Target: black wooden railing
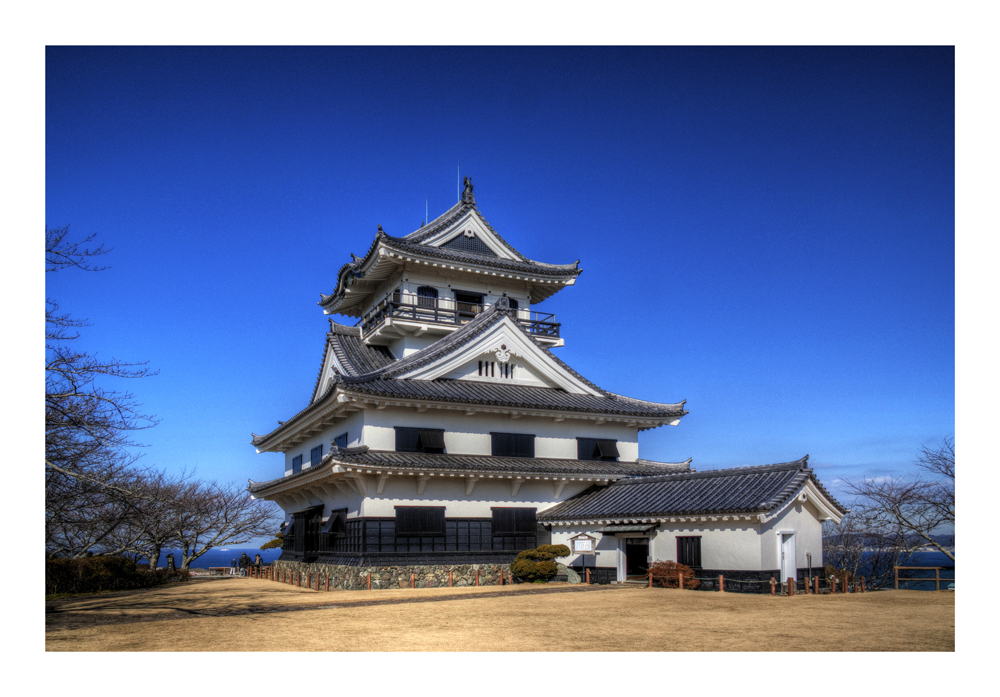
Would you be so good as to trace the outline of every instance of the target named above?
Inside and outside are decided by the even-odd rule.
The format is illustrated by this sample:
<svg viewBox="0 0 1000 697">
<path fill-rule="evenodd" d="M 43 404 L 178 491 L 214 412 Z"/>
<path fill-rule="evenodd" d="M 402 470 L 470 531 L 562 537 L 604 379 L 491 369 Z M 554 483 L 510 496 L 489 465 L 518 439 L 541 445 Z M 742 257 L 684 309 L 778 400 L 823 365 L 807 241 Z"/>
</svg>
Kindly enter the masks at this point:
<svg viewBox="0 0 1000 697">
<path fill-rule="evenodd" d="M 391 293 L 373 307 L 357 324 L 361 330 L 362 337 L 367 336 L 388 318 L 408 320 L 447 325 L 465 325 L 485 309 L 485 305 L 461 302 L 450 299 L 407 296 L 402 296 L 398 293 Z M 540 336 L 559 338 L 560 324 L 554 321 L 554 315 L 526 310 L 516 310 L 516 321 L 530 333 Z"/>
</svg>

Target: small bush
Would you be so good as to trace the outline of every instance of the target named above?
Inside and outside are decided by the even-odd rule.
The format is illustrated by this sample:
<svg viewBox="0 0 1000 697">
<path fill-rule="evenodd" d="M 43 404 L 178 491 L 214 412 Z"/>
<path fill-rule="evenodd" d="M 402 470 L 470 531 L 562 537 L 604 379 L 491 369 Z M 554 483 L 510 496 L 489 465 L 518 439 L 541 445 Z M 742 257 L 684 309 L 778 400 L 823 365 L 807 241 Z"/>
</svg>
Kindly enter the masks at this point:
<svg viewBox="0 0 1000 697">
<path fill-rule="evenodd" d="M 694 589 L 700 587 L 700 581 L 693 578 L 694 574 L 691 568 L 673 561 L 654 562 L 649 567 L 649 571 L 652 575 L 653 583 L 660 587 L 677 588 L 679 583 L 679 577 L 682 573 L 684 577 L 684 588 L 689 589 Z"/>
<path fill-rule="evenodd" d="M 835 578 L 838 585 L 842 584 L 845 577 L 849 584 L 854 583 L 855 577 L 852 572 L 842 569 L 838 569 L 832 565 L 827 564 L 824 569 L 826 579 Z"/>
</svg>

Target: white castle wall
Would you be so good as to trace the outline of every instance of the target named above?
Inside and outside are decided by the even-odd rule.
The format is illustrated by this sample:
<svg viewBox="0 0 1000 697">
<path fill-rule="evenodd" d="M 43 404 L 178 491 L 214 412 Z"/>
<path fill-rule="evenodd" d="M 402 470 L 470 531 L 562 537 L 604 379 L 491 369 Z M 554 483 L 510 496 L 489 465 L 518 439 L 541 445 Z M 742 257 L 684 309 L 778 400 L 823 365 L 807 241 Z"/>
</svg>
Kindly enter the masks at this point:
<svg viewBox="0 0 1000 697">
<path fill-rule="evenodd" d="M 395 426 L 445 429 L 446 453 L 458 454 L 490 455 L 492 444 L 490 432 L 535 434 L 535 458 L 577 459 L 577 437 L 608 438 L 618 440 L 619 462 L 633 462 L 638 459 L 638 429 L 621 424 L 610 423 L 595 425 L 593 421 L 570 419 L 557 423 L 551 418 L 532 417 L 528 416 L 517 419 L 504 415 L 478 414 L 467 416 L 462 412 L 432 409 L 425 412 L 391 407 L 382 410 L 369 409 L 365 411 L 362 442 L 373 450 L 395 450 Z"/>
<path fill-rule="evenodd" d="M 819 518 L 820 512 L 810 503 L 796 500 L 777 517 L 762 526 L 761 563 L 763 569 L 778 569 L 780 565 L 780 554 L 781 534 L 786 533 L 795 533 L 796 568 L 807 568 L 806 552 L 812 554 L 811 564 L 813 569 L 822 568 L 823 564 L 822 549 L 822 524 Z"/>
</svg>

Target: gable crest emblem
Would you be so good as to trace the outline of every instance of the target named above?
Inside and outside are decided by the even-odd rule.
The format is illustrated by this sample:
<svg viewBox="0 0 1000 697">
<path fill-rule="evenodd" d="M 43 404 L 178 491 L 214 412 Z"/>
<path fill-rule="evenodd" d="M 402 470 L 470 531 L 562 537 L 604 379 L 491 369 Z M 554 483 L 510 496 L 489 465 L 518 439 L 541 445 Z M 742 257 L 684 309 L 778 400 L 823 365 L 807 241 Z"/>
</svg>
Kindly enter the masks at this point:
<svg viewBox="0 0 1000 697">
<path fill-rule="evenodd" d="M 513 349 L 507 347 L 506 343 L 501 343 L 495 345 L 487 350 L 486 353 L 495 353 L 499 362 L 502 363 L 507 363 L 510 359 L 511 355 L 519 356 L 520 354 Z"/>
</svg>

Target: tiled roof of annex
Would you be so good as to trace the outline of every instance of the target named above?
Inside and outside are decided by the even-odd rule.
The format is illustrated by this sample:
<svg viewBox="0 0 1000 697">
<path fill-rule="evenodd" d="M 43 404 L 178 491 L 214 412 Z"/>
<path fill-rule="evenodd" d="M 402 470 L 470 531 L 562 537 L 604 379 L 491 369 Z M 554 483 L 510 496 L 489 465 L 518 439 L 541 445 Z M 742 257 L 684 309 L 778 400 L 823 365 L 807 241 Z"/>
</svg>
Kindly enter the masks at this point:
<svg viewBox="0 0 1000 697">
<path fill-rule="evenodd" d="M 847 510 L 824 489 L 807 464 L 808 456 L 796 461 L 770 465 L 626 478 L 604 487 L 592 487 L 538 515 L 539 522 L 609 520 L 714 514 L 756 514 L 769 512 L 781 507 L 810 480 L 835 508 L 843 513 Z"/>
</svg>

